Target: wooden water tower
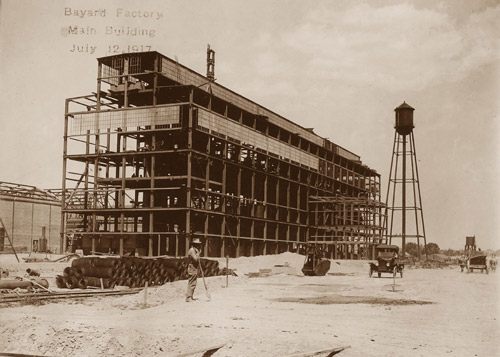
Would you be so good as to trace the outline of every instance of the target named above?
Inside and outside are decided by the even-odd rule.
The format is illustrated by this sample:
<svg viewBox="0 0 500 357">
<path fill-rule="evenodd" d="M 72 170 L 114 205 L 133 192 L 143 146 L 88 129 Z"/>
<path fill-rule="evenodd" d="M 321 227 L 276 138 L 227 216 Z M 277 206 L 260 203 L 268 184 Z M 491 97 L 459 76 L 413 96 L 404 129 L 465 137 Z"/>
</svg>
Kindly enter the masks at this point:
<svg viewBox="0 0 500 357">
<path fill-rule="evenodd" d="M 466 238 L 465 251 L 465 255 L 468 257 L 472 256 L 475 251 L 476 253 L 476 247 L 475 236 L 467 236 Z"/>
<path fill-rule="evenodd" d="M 425 248 L 426 242 L 425 229 L 421 195 L 413 130 L 414 128 L 413 113 L 415 109 L 405 102 L 395 109 L 395 130 L 392 156 L 386 200 L 386 213 L 385 217 L 386 239 L 392 245 L 393 240 L 401 238 L 402 250 L 403 257 L 405 257 L 405 246 L 408 239 L 415 239 L 418 247 L 418 257 L 420 261 L 420 243 L 422 238 Z M 400 228 L 401 232 L 395 233 Z"/>
</svg>

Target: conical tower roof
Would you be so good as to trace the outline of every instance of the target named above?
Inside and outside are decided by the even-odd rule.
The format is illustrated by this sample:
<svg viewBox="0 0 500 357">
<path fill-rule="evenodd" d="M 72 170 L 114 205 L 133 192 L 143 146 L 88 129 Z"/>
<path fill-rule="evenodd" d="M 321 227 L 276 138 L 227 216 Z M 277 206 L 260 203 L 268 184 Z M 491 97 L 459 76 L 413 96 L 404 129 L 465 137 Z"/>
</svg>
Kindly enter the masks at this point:
<svg viewBox="0 0 500 357">
<path fill-rule="evenodd" d="M 404 104 L 402 104 L 396 108 L 395 107 L 395 111 L 399 109 L 408 109 L 415 110 L 414 108 L 409 105 L 405 102 L 402 103 Z"/>
</svg>

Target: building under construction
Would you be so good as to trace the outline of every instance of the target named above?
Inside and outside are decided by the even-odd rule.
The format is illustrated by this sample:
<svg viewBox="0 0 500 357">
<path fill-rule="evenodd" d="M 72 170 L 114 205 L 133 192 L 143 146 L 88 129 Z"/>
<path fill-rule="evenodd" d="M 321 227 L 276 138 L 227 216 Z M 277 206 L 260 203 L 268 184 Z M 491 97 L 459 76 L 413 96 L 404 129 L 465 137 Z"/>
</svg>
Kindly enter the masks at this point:
<svg viewBox="0 0 500 357">
<path fill-rule="evenodd" d="M 98 59 L 97 89 L 92 94 L 66 99 L 64 141 L 61 250 L 66 250 L 69 244 L 84 251 L 155 256 L 160 255 L 184 255 L 193 236 L 201 237 L 205 256 L 251 256 L 289 251 L 303 252 L 308 244 L 316 244 L 329 258 L 352 259 L 371 256 L 372 248 L 383 239 L 380 194 L 380 174 L 361 163 L 360 157 L 240 95 L 214 82 L 214 52 L 208 48 L 206 77 L 157 52 L 127 53 Z"/>
</svg>

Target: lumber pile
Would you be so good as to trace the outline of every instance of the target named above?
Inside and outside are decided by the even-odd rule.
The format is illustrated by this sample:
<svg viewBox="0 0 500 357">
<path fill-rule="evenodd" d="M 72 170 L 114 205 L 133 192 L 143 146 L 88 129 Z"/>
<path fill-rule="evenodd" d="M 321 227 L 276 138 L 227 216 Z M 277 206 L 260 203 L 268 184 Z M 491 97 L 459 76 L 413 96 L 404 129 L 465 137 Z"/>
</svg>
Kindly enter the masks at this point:
<svg viewBox="0 0 500 357">
<path fill-rule="evenodd" d="M 138 257 L 84 257 L 73 260 L 71 266 L 64 269 L 63 274 L 56 277 L 56 284 L 58 288 L 67 288 L 72 289 L 76 288 L 85 289 L 89 287 L 110 288 L 117 286 L 126 286 L 133 288 L 147 286 L 158 286 L 170 282 L 178 280 L 187 279 L 188 258 L 164 258 L 149 259 Z M 201 264 L 205 277 L 220 275 L 219 265 L 218 261 L 201 258 Z"/>
</svg>

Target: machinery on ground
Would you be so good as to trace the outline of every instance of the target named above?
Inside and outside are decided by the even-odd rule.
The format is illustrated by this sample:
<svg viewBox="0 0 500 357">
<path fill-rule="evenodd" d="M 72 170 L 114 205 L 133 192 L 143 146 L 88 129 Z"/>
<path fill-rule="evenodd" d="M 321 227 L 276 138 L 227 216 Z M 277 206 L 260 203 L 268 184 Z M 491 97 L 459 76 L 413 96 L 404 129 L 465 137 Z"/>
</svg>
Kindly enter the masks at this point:
<svg viewBox="0 0 500 357">
<path fill-rule="evenodd" d="M 395 278 L 398 271 L 402 279 L 403 275 L 404 264 L 400 262 L 398 254 L 399 252 L 399 247 L 395 245 L 378 245 L 376 248 L 376 255 L 377 263 L 369 263 L 370 265 L 369 275 L 371 278 L 375 271 L 380 278 L 382 273 L 388 273 L 392 274 Z"/>
<path fill-rule="evenodd" d="M 324 276 L 329 271 L 331 264 L 330 260 L 324 257 L 324 255 L 320 247 L 316 245 L 309 245 L 307 249 L 305 262 L 302 269 L 303 274 L 307 276 Z"/>
</svg>

